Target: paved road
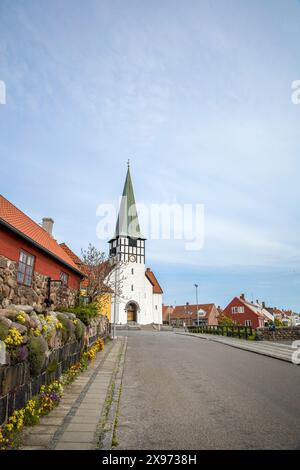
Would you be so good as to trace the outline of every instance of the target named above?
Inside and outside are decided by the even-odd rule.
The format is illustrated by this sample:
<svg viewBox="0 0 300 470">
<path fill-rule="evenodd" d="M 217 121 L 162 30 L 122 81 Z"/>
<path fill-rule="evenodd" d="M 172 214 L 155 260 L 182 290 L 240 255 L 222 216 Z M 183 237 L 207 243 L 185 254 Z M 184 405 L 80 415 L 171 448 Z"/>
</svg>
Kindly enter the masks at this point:
<svg viewBox="0 0 300 470">
<path fill-rule="evenodd" d="M 271 358 L 208 341 L 167 332 L 136 331 L 124 333 L 128 336 L 128 346 L 125 364 L 122 396 L 120 406 L 118 433 L 119 449 L 284 449 L 300 449 L 300 367 Z"/>
</svg>

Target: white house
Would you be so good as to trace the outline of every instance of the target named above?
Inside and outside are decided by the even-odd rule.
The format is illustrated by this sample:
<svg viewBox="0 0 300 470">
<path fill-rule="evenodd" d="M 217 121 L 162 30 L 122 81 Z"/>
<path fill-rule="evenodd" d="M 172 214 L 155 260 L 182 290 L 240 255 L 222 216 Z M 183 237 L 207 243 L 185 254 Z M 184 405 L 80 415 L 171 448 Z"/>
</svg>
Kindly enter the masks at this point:
<svg viewBox="0 0 300 470">
<path fill-rule="evenodd" d="M 114 236 L 109 242 L 110 249 L 109 254 L 110 258 L 121 262 L 120 266 L 116 272 L 116 282 L 118 286 L 121 285 L 121 296 L 117 296 L 116 301 L 112 303 L 111 316 L 112 323 L 121 324 L 125 324 L 133 322 L 143 325 L 155 323 L 156 324 L 162 324 L 162 298 L 163 292 L 154 274 L 149 268 L 145 269 L 145 252 L 146 238 L 141 234 L 131 178 L 129 163 Z"/>
</svg>

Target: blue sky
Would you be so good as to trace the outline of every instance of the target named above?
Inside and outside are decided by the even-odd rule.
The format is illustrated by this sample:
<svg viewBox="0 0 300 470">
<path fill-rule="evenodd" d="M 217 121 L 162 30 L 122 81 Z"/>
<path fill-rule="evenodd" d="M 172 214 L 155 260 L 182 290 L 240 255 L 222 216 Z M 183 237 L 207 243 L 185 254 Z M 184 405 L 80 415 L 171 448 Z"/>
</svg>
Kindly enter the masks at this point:
<svg viewBox="0 0 300 470">
<path fill-rule="evenodd" d="M 226 305 L 233 296 L 245 292 L 249 298 L 264 300 L 274 306 L 290 307 L 300 311 L 300 231 L 299 200 L 300 106 L 291 103 L 291 83 L 300 78 L 300 2 L 296 0 L 226 0 L 211 1 L 155 0 L 87 0 L 0 0 L 0 79 L 6 82 L 7 104 L 0 106 L 1 193 L 38 222 L 44 216 L 52 216 L 55 221 L 54 233 L 58 241 L 65 241 L 78 252 L 90 242 L 106 250 L 106 243 L 96 238 L 96 207 L 102 203 L 117 202 L 124 183 L 127 157 L 131 158 L 132 177 L 137 201 L 144 203 L 202 203 L 205 207 L 205 244 L 200 252 L 187 252 L 182 241 L 147 241 L 147 262 L 155 271 L 164 289 L 166 303 L 194 302 L 195 294 L 193 284 L 198 281 L 200 301 Z"/>
</svg>

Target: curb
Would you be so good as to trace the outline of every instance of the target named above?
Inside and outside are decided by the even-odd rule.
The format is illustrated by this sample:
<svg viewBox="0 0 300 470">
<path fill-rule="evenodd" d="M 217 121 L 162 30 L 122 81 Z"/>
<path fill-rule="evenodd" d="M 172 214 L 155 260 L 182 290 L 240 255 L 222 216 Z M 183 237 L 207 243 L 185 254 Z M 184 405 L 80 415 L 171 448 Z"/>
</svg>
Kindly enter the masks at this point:
<svg viewBox="0 0 300 470">
<path fill-rule="evenodd" d="M 188 336 L 190 337 L 194 337 L 198 339 L 202 339 L 225 345 L 231 347 L 246 351 L 267 357 L 268 357 L 292 364 L 294 364 L 292 360 L 293 359 L 278 356 L 274 355 L 274 354 L 262 351 L 255 350 L 235 344 L 226 343 L 226 342 L 219 341 L 213 338 L 209 338 L 191 333 L 175 332 L 175 334 Z"/>
</svg>

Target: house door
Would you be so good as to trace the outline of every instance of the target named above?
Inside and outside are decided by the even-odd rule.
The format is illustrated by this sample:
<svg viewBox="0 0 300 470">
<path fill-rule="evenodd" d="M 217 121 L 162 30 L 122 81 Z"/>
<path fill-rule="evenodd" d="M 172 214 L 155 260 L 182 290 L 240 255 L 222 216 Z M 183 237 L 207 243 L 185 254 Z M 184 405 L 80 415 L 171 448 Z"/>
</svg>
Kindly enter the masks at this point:
<svg viewBox="0 0 300 470">
<path fill-rule="evenodd" d="M 127 322 L 136 322 L 137 320 L 137 306 L 135 304 L 131 303 L 128 305 L 127 312 Z"/>
</svg>

